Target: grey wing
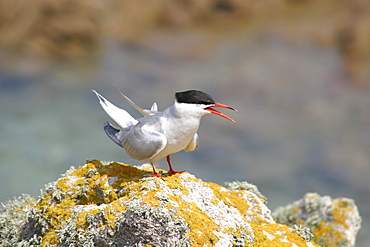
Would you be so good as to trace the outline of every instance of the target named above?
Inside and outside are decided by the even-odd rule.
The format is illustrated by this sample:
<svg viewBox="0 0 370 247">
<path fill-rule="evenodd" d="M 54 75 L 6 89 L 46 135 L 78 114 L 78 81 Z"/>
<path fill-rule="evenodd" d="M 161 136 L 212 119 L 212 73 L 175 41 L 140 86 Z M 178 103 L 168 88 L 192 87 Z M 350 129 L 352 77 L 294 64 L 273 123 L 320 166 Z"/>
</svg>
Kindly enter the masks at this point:
<svg viewBox="0 0 370 247">
<path fill-rule="evenodd" d="M 198 135 L 196 132 L 195 134 L 191 140 L 188 145 L 185 149 L 185 151 L 189 152 L 193 151 L 197 149 L 199 145 L 199 140 Z"/>
<path fill-rule="evenodd" d="M 141 126 L 138 126 L 131 129 L 124 137 L 122 141 L 122 147 L 124 148 L 131 158 L 138 160 L 149 160 L 159 153 L 162 149 L 163 150 L 167 143 L 167 138 L 162 133 L 155 131 L 147 130 Z"/>
</svg>

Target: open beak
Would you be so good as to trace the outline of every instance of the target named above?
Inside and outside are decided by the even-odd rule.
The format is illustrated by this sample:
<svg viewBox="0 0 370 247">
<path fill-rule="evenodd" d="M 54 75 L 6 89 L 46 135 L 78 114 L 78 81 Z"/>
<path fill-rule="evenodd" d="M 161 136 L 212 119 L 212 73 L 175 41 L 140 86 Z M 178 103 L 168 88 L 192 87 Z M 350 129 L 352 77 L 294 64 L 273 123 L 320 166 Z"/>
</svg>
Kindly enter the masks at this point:
<svg viewBox="0 0 370 247">
<path fill-rule="evenodd" d="M 233 122 L 236 122 L 233 119 L 218 111 L 212 108 L 213 107 L 220 107 L 230 109 L 236 111 L 237 111 L 236 109 L 226 105 L 216 102 L 215 104 L 209 107 L 203 108 L 206 110 L 210 112 L 211 113 L 218 115 L 227 119 Z"/>
</svg>

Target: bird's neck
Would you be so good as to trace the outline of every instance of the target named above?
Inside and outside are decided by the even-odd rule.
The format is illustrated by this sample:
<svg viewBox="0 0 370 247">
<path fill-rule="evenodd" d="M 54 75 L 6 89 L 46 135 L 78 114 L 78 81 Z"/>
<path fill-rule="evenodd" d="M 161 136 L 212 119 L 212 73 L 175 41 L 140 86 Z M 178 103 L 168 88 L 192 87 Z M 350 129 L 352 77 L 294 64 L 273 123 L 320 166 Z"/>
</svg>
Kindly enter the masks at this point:
<svg viewBox="0 0 370 247">
<path fill-rule="evenodd" d="M 179 135 L 186 139 L 192 138 L 198 130 L 200 123 L 201 116 L 196 114 L 181 107 L 174 105 L 165 110 L 163 113 L 163 116 L 166 120 L 164 124 L 167 126 L 166 130 L 168 135 L 174 135 L 174 139 L 178 139 Z"/>
<path fill-rule="evenodd" d="M 166 109 L 163 113 L 165 117 L 170 118 L 174 118 L 178 119 L 182 121 L 185 121 L 186 119 L 199 122 L 201 117 L 205 114 L 201 112 L 197 109 L 191 105 L 185 104 L 179 104 L 177 103 Z"/>
</svg>

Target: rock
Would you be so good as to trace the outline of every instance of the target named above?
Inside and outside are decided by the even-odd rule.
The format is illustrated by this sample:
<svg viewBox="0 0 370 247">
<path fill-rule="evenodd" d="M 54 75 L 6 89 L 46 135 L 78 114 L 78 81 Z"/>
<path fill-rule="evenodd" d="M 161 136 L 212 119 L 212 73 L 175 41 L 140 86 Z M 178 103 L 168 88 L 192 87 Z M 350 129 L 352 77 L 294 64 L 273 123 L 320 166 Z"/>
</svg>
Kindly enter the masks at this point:
<svg viewBox="0 0 370 247">
<path fill-rule="evenodd" d="M 236 182 L 228 183 L 228 188 L 212 183 L 205 182 L 186 172 L 170 176 L 165 175 L 160 178 L 151 177 L 151 167 L 141 169 L 116 162 L 107 164 L 94 160 L 76 169 L 72 168 L 58 180 L 47 185 L 38 200 L 25 195 L 4 204 L 0 217 L 0 246 L 179 246 L 319 246 L 310 240 L 310 233 L 307 228 L 293 227 L 275 222 L 266 204 L 266 200 L 254 185 L 244 182 Z M 332 229 L 325 222 L 324 232 L 320 236 L 331 236 Z M 333 210 L 332 217 L 336 217 L 340 211 Z M 338 231 L 343 239 L 348 233 Z M 337 226 L 337 221 L 332 220 L 333 226 Z M 339 204 L 344 208 L 342 199 Z M 354 205 L 347 203 L 348 208 Z"/>
<path fill-rule="evenodd" d="M 274 211 L 273 215 L 277 222 L 293 226 L 301 225 L 310 229 L 315 237 L 315 241 L 322 246 L 332 246 L 351 247 L 355 245 L 356 234 L 360 228 L 361 220 L 357 207 L 352 199 L 342 198 L 333 199 L 328 196 L 321 196 L 316 193 L 307 193 L 302 199 L 295 202 L 284 207 L 280 207 Z"/>
</svg>

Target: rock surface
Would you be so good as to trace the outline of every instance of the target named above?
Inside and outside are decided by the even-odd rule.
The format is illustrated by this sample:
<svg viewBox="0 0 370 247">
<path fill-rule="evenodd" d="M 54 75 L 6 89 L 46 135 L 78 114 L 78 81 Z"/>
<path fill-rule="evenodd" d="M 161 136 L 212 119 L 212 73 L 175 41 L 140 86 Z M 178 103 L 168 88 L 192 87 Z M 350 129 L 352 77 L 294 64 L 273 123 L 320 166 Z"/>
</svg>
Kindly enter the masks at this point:
<svg viewBox="0 0 370 247">
<path fill-rule="evenodd" d="M 328 196 L 321 196 L 316 193 L 307 193 L 304 198 L 286 206 L 276 209 L 273 214 L 274 218 L 280 223 L 286 224 L 291 226 L 298 225 L 302 225 L 309 228 L 314 235 L 317 243 L 318 243 L 322 246 L 339 246 L 344 247 L 351 246 L 355 246 L 356 234 L 360 228 L 361 220 L 357 207 L 352 199 L 344 198 L 339 198 L 333 199 Z"/>
<path fill-rule="evenodd" d="M 57 181 L 48 184 L 38 200 L 25 195 L 4 204 L 0 217 L 0 246 L 29 246 L 33 245 L 50 246 L 319 246 L 310 240 L 311 233 L 305 228 L 293 227 L 275 222 L 266 204 L 266 199 L 258 191 L 257 187 L 246 182 L 236 182 L 228 183 L 228 188 L 212 183 L 205 182 L 186 172 L 179 174 L 157 178 L 151 177 L 150 169 L 142 169 L 115 162 L 107 164 L 93 160 L 75 170 L 73 167 Z M 313 210 L 320 211 L 322 204 L 331 209 L 331 215 L 324 212 L 328 217 L 320 218 L 320 229 L 314 229 L 313 234 L 328 243 L 333 234 L 339 239 L 351 239 L 348 243 L 354 244 L 354 238 L 359 228 L 359 221 L 345 218 L 355 214 L 356 207 L 350 199 L 338 199 L 333 201 L 314 197 L 318 204 L 308 207 L 300 202 L 292 205 L 301 206 L 310 214 Z M 303 213 L 296 216 L 294 223 L 305 224 L 307 214 Z M 295 211 L 292 206 L 286 208 L 286 212 Z"/>
</svg>

